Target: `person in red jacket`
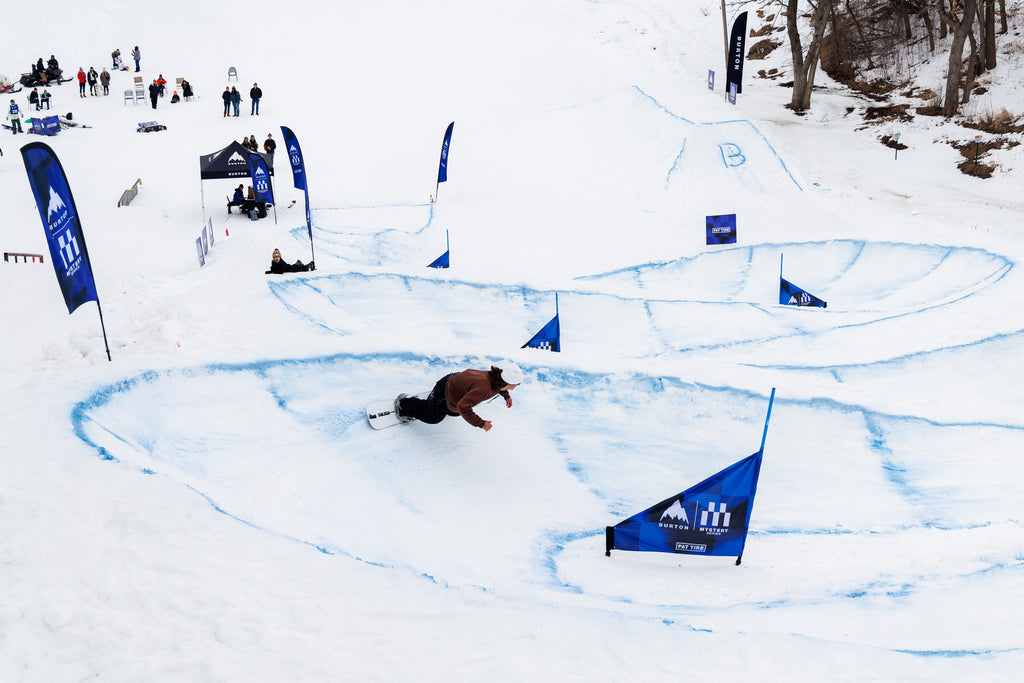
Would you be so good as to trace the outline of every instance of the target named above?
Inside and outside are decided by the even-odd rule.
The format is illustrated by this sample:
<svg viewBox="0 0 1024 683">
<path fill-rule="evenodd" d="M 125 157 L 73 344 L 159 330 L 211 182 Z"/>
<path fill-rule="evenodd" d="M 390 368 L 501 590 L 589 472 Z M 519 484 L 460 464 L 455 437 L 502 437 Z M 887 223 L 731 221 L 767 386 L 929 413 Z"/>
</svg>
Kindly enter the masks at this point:
<svg viewBox="0 0 1024 683">
<path fill-rule="evenodd" d="M 82 67 L 80 67 L 77 76 L 79 84 L 81 98 L 86 98 L 85 89 L 86 91 L 86 82 L 87 78 L 86 73 Z"/>
<path fill-rule="evenodd" d="M 471 425 L 490 431 L 493 422 L 481 419 L 472 408 L 499 395 L 505 399 L 506 407 L 512 408 L 512 400 L 509 392 L 517 387 L 523 380 L 522 370 L 512 361 L 502 361 L 500 367 L 493 364 L 489 370 L 470 369 L 447 375 L 438 381 L 426 399 L 402 394 L 395 399 L 395 409 L 397 417 L 404 422 L 416 419 L 428 424 L 437 424 L 447 416 L 460 416 Z"/>
</svg>

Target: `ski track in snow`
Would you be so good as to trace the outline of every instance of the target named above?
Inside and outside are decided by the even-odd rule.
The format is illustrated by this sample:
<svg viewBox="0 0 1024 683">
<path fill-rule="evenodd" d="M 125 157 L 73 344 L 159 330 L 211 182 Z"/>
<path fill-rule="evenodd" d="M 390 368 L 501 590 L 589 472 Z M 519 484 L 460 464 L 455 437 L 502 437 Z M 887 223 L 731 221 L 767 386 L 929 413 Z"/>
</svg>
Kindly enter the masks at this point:
<svg viewBox="0 0 1024 683">
<path fill-rule="evenodd" d="M 999 466 L 983 471 L 953 458 L 935 457 L 951 443 L 1002 443 L 999 453 L 1024 452 L 1024 424 L 885 413 L 856 404 L 780 397 L 769 438 L 751 535 L 764 559 L 763 581 L 732 584 L 712 570 L 682 576 L 672 603 L 631 577 L 645 569 L 634 557 L 610 564 L 603 556 L 603 528 L 753 451 L 766 397 L 734 387 L 711 387 L 643 373 L 601 374 L 523 363 L 531 390 L 502 421 L 537 433 L 534 454 L 493 454 L 486 465 L 474 458 L 479 435 L 453 419 L 437 427 L 411 426 L 373 434 L 361 409 L 369 398 L 431 383 L 450 368 L 483 363 L 470 349 L 528 337 L 552 315 L 554 291 L 378 272 L 350 272 L 270 281 L 268 292 L 299 320 L 339 336 L 357 337 L 362 329 L 389 324 L 398 339 L 419 335 L 468 349 L 462 358 L 438 358 L 402 349 L 142 373 L 98 390 L 73 408 L 74 432 L 101 457 L 177 481 L 238 522 L 344 558 L 418 576 L 454 590 L 542 592 L 545 602 L 581 604 L 631 616 L 704 626 L 708 615 L 729 608 L 772 610 L 871 600 L 910 601 L 916 593 L 967 590 L 978 582 L 1014 580 L 1024 564 L 1014 510 L 1024 485 L 999 480 Z M 737 355 L 753 344 L 770 360 L 760 366 L 795 373 L 871 379 L 884 366 L 979 361 L 1003 344 L 1020 344 L 1024 324 L 1011 313 L 993 321 L 972 315 L 971 298 L 1012 289 L 1013 261 L 982 249 L 940 245 L 834 240 L 710 248 L 702 255 L 577 277 L 575 290 L 558 290 L 565 348 L 637 359 Z M 443 251 L 432 204 L 315 208 L 316 249 L 331 258 L 358 268 L 382 268 L 418 257 L 428 239 Z M 726 143 L 746 162 L 751 140 L 762 140 L 760 174 L 744 168 L 744 187 L 764 191 L 781 181 L 801 187 L 767 139 L 748 120 L 693 124 L 636 88 L 609 98 L 637 102 L 701 132 L 686 139 L 665 173 L 666 186 L 681 179 L 698 138 L 710 131 L 727 168 Z M 860 435 L 843 454 L 827 453 L 844 481 L 774 497 L 789 471 L 815 467 L 786 457 L 788 444 L 816 438 L 803 424 Z M 942 316 L 964 330 L 955 344 L 937 347 L 930 337 L 909 333 L 898 355 L 870 341 L 873 327 L 899 325 L 918 316 Z M 221 433 L 196 433 L 187 417 L 215 396 L 280 436 L 248 436 L 236 418 L 225 415 Z M 512 537 L 486 540 L 490 507 L 530 499 L 532 508 Z M 779 259 L 785 255 L 783 276 L 829 302 L 829 309 L 810 311 L 777 305 Z M 806 518 L 801 501 L 829 495 L 864 496 L 871 509 L 842 506 L 832 517 Z M 486 496 L 455 504 L 455 517 L 433 503 L 465 475 Z M 371 289 L 377 301 L 388 290 L 419 314 L 407 318 L 359 304 Z M 898 551 L 905 538 L 933 549 L 935 565 L 925 574 Z M 833 558 L 892 547 L 887 567 L 844 566 Z M 796 589 L 784 579 L 787 563 L 821 563 L 820 577 Z M 337 476 L 365 482 L 364 499 L 337 501 L 327 484 Z M 792 342 L 823 346 L 851 338 L 858 350 L 791 357 Z M 443 443 L 446 461 L 412 462 L 409 441 Z M 719 328 L 690 329 L 686 312 L 690 307 L 718 308 Z M 892 651 L 943 657 L 976 656 L 1009 650 L 940 648 Z M 490 562 L 519 577 L 515 585 L 493 585 L 481 580 Z M 482 548 L 438 550 L 445 532 L 480 540 Z M 590 335 L 587 320 L 623 320 L 617 337 Z M 288 485 L 297 471 L 317 471 L 323 487 L 310 491 Z M 944 570 L 942 557 L 973 556 L 973 572 Z M 480 307 L 504 310 L 505 316 L 479 331 Z M 643 452 L 644 474 L 628 476 L 620 464 Z M 565 425 L 558 417 L 559 404 L 590 418 Z M 784 556 L 780 539 L 807 549 L 799 559 Z M 300 455 L 285 465 L 269 454 L 280 448 Z M 517 472 L 514 458 L 528 457 L 532 466 Z M 461 474 L 468 459 L 480 471 Z M 678 422 L 674 434 L 657 427 Z M 890 627 L 878 624 L 880 643 Z M 344 523 L 359 517 L 363 530 Z"/>
</svg>

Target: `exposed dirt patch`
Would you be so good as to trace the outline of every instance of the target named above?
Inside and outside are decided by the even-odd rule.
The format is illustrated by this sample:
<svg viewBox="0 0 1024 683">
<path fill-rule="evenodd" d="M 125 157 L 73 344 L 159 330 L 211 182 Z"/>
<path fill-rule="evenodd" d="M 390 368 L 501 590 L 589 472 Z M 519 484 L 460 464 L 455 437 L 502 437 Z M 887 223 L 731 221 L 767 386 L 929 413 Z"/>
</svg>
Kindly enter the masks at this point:
<svg viewBox="0 0 1024 683">
<path fill-rule="evenodd" d="M 907 149 L 907 146 L 899 142 L 899 136 L 898 134 L 894 136 L 886 134 L 881 137 L 880 140 L 885 146 L 898 151 Z"/>
<path fill-rule="evenodd" d="M 763 39 L 752 45 L 749 49 L 746 58 L 750 60 L 765 59 L 773 51 L 782 45 L 782 42 L 770 39 Z"/>
<path fill-rule="evenodd" d="M 892 105 L 876 107 L 868 107 L 864 113 L 864 120 L 880 122 L 885 121 L 906 121 L 908 122 L 913 120 L 913 114 L 909 112 L 910 108 L 910 104 L 900 104 L 898 105 Z"/>
<path fill-rule="evenodd" d="M 1009 140 L 1005 138 L 995 138 L 990 140 L 958 141 L 950 141 L 949 144 L 959 151 L 965 159 L 958 164 L 958 168 L 963 174 L 981 178 L 990 178 L 998 168 L 997 165 L 985 163 L 984 157 L 986 153 L 994 149 L 1012 148 L 1021 143 L 1017 141 Z"/>
</svg>

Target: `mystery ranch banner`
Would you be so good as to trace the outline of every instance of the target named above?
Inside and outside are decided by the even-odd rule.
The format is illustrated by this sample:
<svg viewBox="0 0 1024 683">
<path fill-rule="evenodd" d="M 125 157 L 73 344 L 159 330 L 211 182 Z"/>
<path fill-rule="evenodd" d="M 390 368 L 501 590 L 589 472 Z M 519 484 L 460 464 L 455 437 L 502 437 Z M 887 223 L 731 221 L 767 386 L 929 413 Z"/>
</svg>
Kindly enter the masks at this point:
<svg viewBox="0 0 1024 683">
<path fill-rule="evenodd" d="M 252 179 L 257 201 L 272 203 L 274 202 L 273 195 L 269 179 L 269 173 L 265 162 L 263 158 L 257 154 L 250 154 L 248 160 L 250 168 L 250 174 Z"/>
<path fill-rule="evenodd" d="M 301 149 L 295 134 L 287 127 L 281 126 L 282 133 L 286 149 L 293 174 L 294 188 L 303 190 L 305 195 L 305 210 L 307 229 L 311 242 L 312 240 L 311 219 L 307 181 Z"/>
<path fill-rule="evenodd" d="M 726 89 L 731 84 L 736 84 L 736 93 L 742 93 L 742 76 L 745 51 L 745 43 L 747 20 L 747 12 L 743 12 L 734 22 L 731 32 L 727 62 L 727 70 Z"/>
<path fill-rule="evenodd" d="M 726 468 L 698 484 L 635 515 L 606 530 L 606 552 L 612 550 L 643 551 L 707 555 L 712 556 L 742 556 L 762 459 L 762 450 Z"/>
<path fill-rule="evenodd" d="M 40 142 L 34 142 L 24 146 L 21 150 L 28 177 L 45 231 L 51 259 L 69 314 L 73 313 L 80 305 L 88 301 L 99 301 L 77 210 L 63 168 L 50 147 Z"/>
</svg>

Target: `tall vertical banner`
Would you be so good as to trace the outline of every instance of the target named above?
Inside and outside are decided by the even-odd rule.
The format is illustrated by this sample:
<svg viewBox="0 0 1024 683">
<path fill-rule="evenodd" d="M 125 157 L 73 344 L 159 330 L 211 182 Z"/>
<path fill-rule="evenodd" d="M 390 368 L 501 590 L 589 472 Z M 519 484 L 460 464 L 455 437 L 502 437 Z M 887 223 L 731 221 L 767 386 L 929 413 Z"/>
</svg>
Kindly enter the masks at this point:
<svg viewBox="0 0 1024 683">
<path fill-rule="evenodd" d="M 726 88 L 728 89 L 730 84 L 735 84 L 737 93 L 742 93 L 742 81 L 743 65 L 745 54 L 745 46 L 747 19 L 747 12 L 743 12 L 734 21 L 731 33 L 728 51 Z"/>
<path fill-rule="evenodd" d="M 287 127 L 281 126 L 282 133 L 289 161 L 293 174 L 294 188 L 304 190 L 305 200 L 305 214 L 308 234 L 311 244 L 311 255 L 313 251 L 313 241 L 307 179 L 302 152 L 295 134 Z"/>
<path fill-rule="evenodd" d="M 555 316 L 525 344 L 520 348 L 533 348 L 555 352 L 560 352 L 560 325 L 558 309 L 558 299 L 556 291 L 555 299 L 556 309 Z"/>
<path fill-rule="evenodd" d="M 101 310 L 90 261 L 78 213 L 65 172 L 52 149 L 42 142 L 32 142 L 21 148 L 22 156 L 44 229 L 55 273 L 70 315 L 81 305 L 88 301 L 95 301 L 98 307 L 108 359 L 111 360 Z"/>
<path fill-rule="evenodd" d="M 450 145 L 454 124 L 452 121 L 448 126 L 445 133 L 441 149 L 438 174 L 434 197 L 436 201 L 440 183 L 447 181 L 447 169 Z"/>
<path fill-rule="evenodd" d="M 248 156 L 248 164 L 257 202 L 262 202 L 273 205 L 275 204 L 269 171 L 265 160 L 261 155 L 251 152 Z M 275 223 L 276 223 L 276 204 L 274 207 Z"/>
<path fill-rule="evenodd" d="M 740 564 L 745 546 L 775 392 L 773 387 L 770 397 L 761 445 L 757 452 L 736 462 L 701 482 L 613 526 L 606 527 L 606 556 L 613 550 L 659 552 L 716 556 L 737 556 L 736 565 Z"/>
</svg>

